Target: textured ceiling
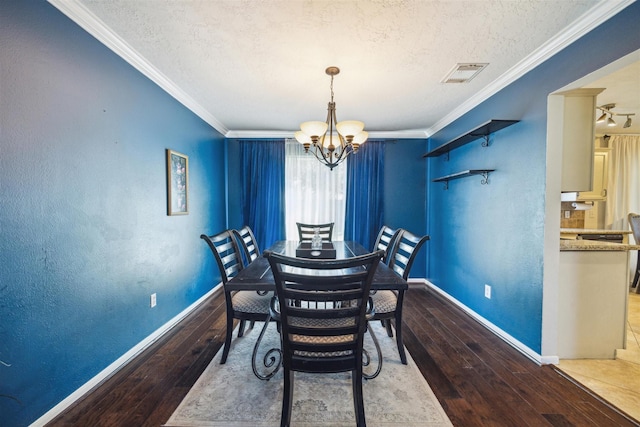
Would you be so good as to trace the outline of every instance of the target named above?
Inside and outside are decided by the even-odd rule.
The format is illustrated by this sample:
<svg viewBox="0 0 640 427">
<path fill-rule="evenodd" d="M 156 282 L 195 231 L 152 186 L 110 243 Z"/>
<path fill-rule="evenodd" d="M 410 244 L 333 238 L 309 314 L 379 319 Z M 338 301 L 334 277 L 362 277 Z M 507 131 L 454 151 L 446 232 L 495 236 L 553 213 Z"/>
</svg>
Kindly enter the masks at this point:
<svg viewBox="0 0 640 427">
<path fill-rule="evenodd" d="M 331 64 L 340 67 L 341 73 L 335 77 L 334 88 L 338 120 L 362 120 L 373 136 L 423 137 L 431 134 L 626 5 L 629 1 L 565 0 L 477 0 L 471 1 L 389 0 L 329 1 L 315 0 L 49 0 L 57 7 L 151 78 L 226 136 L 291 136 L 303 120 L 325 120 L 330 80 L 324 69 Z M 440 82 L 456 63 L 489 62 L 488 67 L 470 82 L 463 84 L 444 84 Z"/>
</svg>

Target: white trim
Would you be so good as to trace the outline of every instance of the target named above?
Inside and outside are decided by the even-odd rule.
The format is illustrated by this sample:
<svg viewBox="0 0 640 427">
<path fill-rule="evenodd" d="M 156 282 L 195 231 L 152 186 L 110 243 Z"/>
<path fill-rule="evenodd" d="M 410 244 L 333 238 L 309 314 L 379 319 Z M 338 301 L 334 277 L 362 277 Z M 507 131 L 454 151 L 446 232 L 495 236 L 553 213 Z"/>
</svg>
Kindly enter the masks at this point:
<svg viewBox="0 0 640 427">
<path fill-rule="evenodd" d="M 71 394 L 31 424 L 30 427 L 37 427 L 44 426 L 73 404 L 100 384 L 125 366 L 174 327 L 199 306 L 217 290 L 221 287 L 221 282 L 219 284 L 173 318 L 136 345 Z"/>
<path fill-rule="evenodd" d="M 76 0 L 47 0 L 54 6 L 82 28 L 130 64 L 190 110 L 201 118 L 221 134 L 226 135 L 229 130 L 201 105 L 179 87 L 125 41 L 80 2 Z"/>
<path fill-rule="evenodd" d="M 426 279 L 413 279 L 408 282 L 415 284 L 419 283 L 424 284 L 428 289 L 437 293 L 441 296 L 461 309 L 497 336 L 527 357 L 539 365 L 544 364 L 557 364 L 560 359 L 556 356 L 542 356 L 503 330 L 487 320 L 453 297 Z"/>
<path fill-rule="evenodd" d="M 635 0 L 612 0 L 601 2 L 579 18 L 571 25 L 562 30 L 559 34 L 526 57 L 485 88 L 477 93 L 425 131 L 429 137 L 442 129 L 489 98 L 539 65 L 625 8 L 635 2 Z"/>
<path fill-rule="evenodd" d="M 237 131 L 231 130 L 224 136 L 227 138 L 252 138 L 257 139 L 266 138 L 294 138 L 294 131 Z M 424 130 L 417 129 L 417 130 L 385 131 L 375 131 L 369 132 L 369 139 L 381 139 L 385 138 L 392 139 L 426 139 L 428 136 Z"/>
</svg>

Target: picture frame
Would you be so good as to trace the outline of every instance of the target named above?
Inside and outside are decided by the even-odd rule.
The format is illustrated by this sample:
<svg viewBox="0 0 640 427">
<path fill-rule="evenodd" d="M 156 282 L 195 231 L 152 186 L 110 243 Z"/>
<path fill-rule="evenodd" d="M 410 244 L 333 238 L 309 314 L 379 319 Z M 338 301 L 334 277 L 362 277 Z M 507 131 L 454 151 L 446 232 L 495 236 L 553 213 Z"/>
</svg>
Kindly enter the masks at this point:
<svg viewBox="0 0 640 427">
<path fill-rule="evenodd" d="M 188 173 L 188 156 L 173 150 L 167 148 L 166 153 L 167 183 L 167 215 L 171 216 L 178 215 L 187 215 L 189 211 L 188 189 L 189 184 Z"/>
</svg>

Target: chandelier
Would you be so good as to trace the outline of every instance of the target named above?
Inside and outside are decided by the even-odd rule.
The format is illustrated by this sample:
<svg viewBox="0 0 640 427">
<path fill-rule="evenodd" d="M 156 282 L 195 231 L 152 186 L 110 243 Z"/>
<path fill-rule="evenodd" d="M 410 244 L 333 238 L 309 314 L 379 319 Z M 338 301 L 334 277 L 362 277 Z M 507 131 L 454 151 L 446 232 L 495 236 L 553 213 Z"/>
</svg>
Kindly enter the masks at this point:
<svg viewBox="0 0 640 427">
<path fill-rule="evenodd" d="M 324 71 L 332 78 L 330 87 L 331 99 L 328 105 L 328 111 L 326 121 L 311 121 L 305 122 L 300 125 L 301 130 L 294 133 L 295 139 L 304 146 L 305 152 L 311 151 L 320 162 L 332 169 L 344 161 L 348 155 L 358 152 L 359 147 L 368 139 L 368 132 L 364 131 L 364 122 L 352 120 L 337 122 L 335 107 L 333 87 L 333 79 L 340 71 L 338 67 L 331 66 Z"/>
</svg>

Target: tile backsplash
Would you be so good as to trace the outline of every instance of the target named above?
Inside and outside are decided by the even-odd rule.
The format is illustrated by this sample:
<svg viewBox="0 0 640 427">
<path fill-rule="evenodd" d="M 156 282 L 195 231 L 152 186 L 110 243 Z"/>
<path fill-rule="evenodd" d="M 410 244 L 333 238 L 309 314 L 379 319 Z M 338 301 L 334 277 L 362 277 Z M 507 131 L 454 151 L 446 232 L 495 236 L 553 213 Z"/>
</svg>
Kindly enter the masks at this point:
<svg viewBox="0 0 640 427">
<path fill-rule="evenodd" d="M 565 210 L 561 208 L 561 228 L 584 228 L 585 220 L 585 210 Z M 565 218 L 567 213 L 568 213 L 569 218 Z"/>
</svg>

